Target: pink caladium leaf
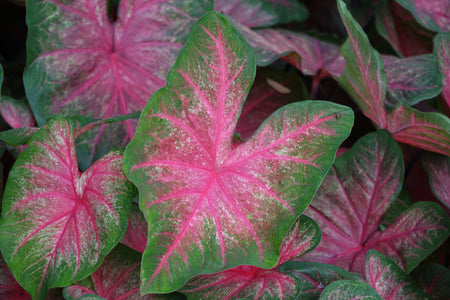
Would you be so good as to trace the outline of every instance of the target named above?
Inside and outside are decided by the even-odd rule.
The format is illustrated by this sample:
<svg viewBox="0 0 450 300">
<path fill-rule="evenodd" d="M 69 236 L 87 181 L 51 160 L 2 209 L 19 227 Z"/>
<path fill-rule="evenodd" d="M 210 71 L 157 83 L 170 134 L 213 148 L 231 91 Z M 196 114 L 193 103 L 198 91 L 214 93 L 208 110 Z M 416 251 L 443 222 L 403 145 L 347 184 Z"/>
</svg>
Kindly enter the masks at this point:
<svg viewBox="0 0 450 300">
<path fill-rule="evenodd" d="M 143 253 L 147 244 L 148 228 L 147 223 L 143 214 L 139 209 L 138 205 L 132 204 L 129 217 L 127 230 L 124 236 L 121 241 L 121 243 L 141 253 Z"/>
<path fill-rule="evenodd" d="M 406 57 L 424 54 L 432 52 L 433 46 L 431 40 L 434 33 L 427 30 L 417 23 L 408 11 L 394 1 L 385 0 L 377 6 L 376 13 L 376 27 L 381 36 L 385 38 L 390 44 L 400 57 Z"/>
<path fill-rule="evenodd" d="M 279 258 L 278 250 L 284 235 L 293 221 L 307 206 L 331 164 L 338 146 L 348 134 L 353 120 L 353 111 L 343 106 L 320 101 L 304 101 L 283 107 L 266 120 L 250 140 L 234 148 L 232 142 L 238 117 L 255 75 L 255 65 L 253 53 L 241 35 L 218 13 L 209 13 L 193 27 L 189 40 L 169 73 L 167 86 L 155 93 L 142 112 L 136 135 L 128 146 L 124 156 L 124 170 L 140 191 L 140 206 L 149 225 L 148 244 L 143 255 L 142 278 L 142 289 L 144 293 L 173 291 L 179 288 L 195 275 L 202 273 L 212 273 L 231 268 L 243 263 L 265 268 L 274 268 Z"/>
<path fill-rule="evenodd" d="M 81 285 L 74 285 L 64 288 L 64 295 L 66 300 L 76 300 L 86 295 L 95 295 L 101 299 L 112 300 L 120 299 L 141 300 L 177 299 L 177 296 L 173 294 L 161 295 L 149 295 L 141 296 L 139 291 L 140 285 L 140 276 L 141 254 L 129 248 L 119 244 L 116 248 L 107 255 L 101 265 L 90 277 L 93 285 L 93 290 Z"/>
<path fill-rule="evenodd" d="M 252 266 L 241 266 L 215 274 L 197 276 L 186 284 L 181 291 L 188 296 L 189 299 L 254 299 L 293 299 L 297 296 L 301 286 L 296 278 L 282 273 L 278 267 L 293 258 L 304 254 L 315 248 L 320 241 L 320 230 L 316 223 L 306 216 L 301 215 L 296 221 L 285 236 L 279 250 L 280 256 L 277 267 L 272 269 L 264 269 Z"/>
<path fill-rule="evenodd" d="M 327 176 L 313 201 L 304 213 L 317 222 L 322 231 L 322 240 L 318 247 L 311 252 L 300 258 L 300 260 L 333 264 L 353 272 L 363 274 L 365 253 L 370 249 L 376 249 L 387 255 L 408 272 L 442 243 L 449 234 L 450 221 L 443 210 L 435 203 L 422 203 L 413 205 L 404 212 L 389 226 L 383 231 L 379 231 L 378 226 L 382 217 L 399 194 L 403 180 L 403 161 L 399 146 L 386 131 L 378 131 L 362 138 L 347 152 L 338 158 Z"/>
<path fill-rule="evenodd" d="M 11 128 L 31 127 L 35 125 L 35 120 L 30 108 L 26 99 L 14 99 L 10 97 L 6 96 L 1 96 L 0 107 L 0 112 L 5 121 L 11 126 Z"/>
<path fill-rule="evenodd" d="M 325 287 L 335 281 L 347 279 L 348 280 L 363 280 L 356 275 L 336 266 L 318 263 L 303 262 L 297 261 L 291 261 L 284 264 L 280 267 L 280 271 L 299 280 L 302 288 L 301 293 L 297 296 L 299 299 L 310 300 L 318 299 Z"/>
<path fill-rule="evenodd" d="M 425 291 L 427 293 L 432 296 L 433 299 L 450 299 L 450 289 L 448 288 L 450 285 L 450 270 L 444 266 L 432 263 L 433 264 L 428 264 L 419 266 L 413 270 L 410 274 L 415 281 L 417 285 L 422 287 Z"/>
<path fill-rule="evenodd" d="M 0 298 L 3 299 L 26 300 L 32 300 L 31 296 L 24 290 L 16 280 L 10 271 L 3 258 L 0 253 Z"/>
<path fill-rule="evenodd" d="M 387 84 L 386 107 L 396 107 L 403 104 L 410 106 L 414 105 L 423 100 L 435 97 L 440 94 L 442 87 L 442 79 L 438 67 L 436 57 L 431 53 L 426 55 L 421 55 L 408 58 L 397 58 L 393 56 L 383 56 L 384 67 L 387 79 Z"/>
<path fill-rule="evenodd" d="M 422 158 L 422 165 L 426 172 L 428 176 L 431 188 L 434 194 L 441 202 L 444 206 L 450 209 L 450 157 L 438 154 L 432 153 L 426 153 Z"/>
<path fill-rule="evenodd" d="M 438 59 L 439 68 L 442 78 L 442 82 L 443 86 L 442 89 L 442 93 L 446 101 L 448 107 L 450 108 L 450 33 L 438 33 L 434 38 L 434 50 L 436 55 Z"/>
<path fill-rule="evenodd" d="M 74 127 L 62 117 L 54 117 L 32 137 L 27 148 L 19 157 L 10 173 L 4 195 L 0 225 L 0 244 L 7 263 L 19 283 L 32 295 L 33 299 L 44 299 L 49 288 L 68 285 L 89 275 L 98 267 L 104 257 L 120 240 L 125 232 L 131 202 L 136 192 L 134 187 L 126 178 L 122 170 L 122 151 L 118 150 L 112 151 L 99 160 L 83 173 L 79 172 L 75 153 L 74 136 Z"/>
<path fill-rule="evenodd" d="M 245 141 L 249 139 L 263 122 L 266 119 L 274 112 L 283 106 L 296 101 L 307 99 L 308 93 L 304 83 L 298 75 L 294 73 L 287 74 L 270 70 L 265 70 L 262 68 L 257 70 L 255 81 L 245 102 L 236 127 L 236 133 Z"/>
<path fill-rule="evenodd" d="M 421 0 L 396 0 L 398 3 L 407 9 L 412 13 L 419 23 L 430 30 L 437 32 L 450 32 L 450 2 L 446 0 L 437 0 L 433 1 Z"/>
<path fill-rule="evenodd" d="M 320 300 L 348 299 L 357 300 L 384 300 L 371 286 L 366 283 L 360 281 L 344 280 L 339 280 L 332 283 L 325 288 L 320 297 Z"/>
<path fill-rule="evenodd" d="M 207 11 L 212 10 L 212 1 L 207 0 L 195 1 L 172 0 L 168 1 L 119 1 L 117 18 L 113 23 L 108 17 L 106 0 L 84 0 L 74 1 L 48 0 L 28 0 L 27 5 L 28 42 L 27 65 L 24 76 L 24 83 L 27 96 L 38 123 L 41 127 L 49 117 L 56 113 L 67 115 L 83 115 L 102 119 L 134 112 L 143 108 L 152 93 L 165 84 L 165 78 L 169 69 L 186 39 L 192 24 Z M 113 126 L 100 127 L 78 142 L 86 145 L 80 150 L 89 152 L 87 166 L 113 147 L 124 147 L 134 134 L 136 124 L 135 120 L 128 120 Z"/>
<path fill-rule="evenodd" d="M 377 292 L 383 299 L 432 299 L 422 289 L 415 284 L 411 277 L 408 276 L 400 267 L 396 265 L 394 261 L 385 255 L 375 250 L 369 250 L 366 255 L 365 260 L 365 276 L 368 282 Z"/>
</svg>

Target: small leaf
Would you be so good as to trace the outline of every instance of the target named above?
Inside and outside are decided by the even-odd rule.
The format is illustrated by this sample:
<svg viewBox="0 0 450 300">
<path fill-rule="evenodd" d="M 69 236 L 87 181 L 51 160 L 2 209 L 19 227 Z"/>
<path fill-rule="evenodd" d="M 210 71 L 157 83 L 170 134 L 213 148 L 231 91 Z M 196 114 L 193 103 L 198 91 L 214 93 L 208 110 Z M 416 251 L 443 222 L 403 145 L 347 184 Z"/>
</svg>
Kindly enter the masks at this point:
<svg viewBox="0 0 450 300">
<path fill-rule="evenodd" d="M 36 127 L 23 127 L 21 128 L 13 129 L 2 131 L 0 133 L 0 140 L 4 141 L 10 145 L 13 146 L 17 146 L 26 145 L 33 135 L 34 134 L 40 129 Z"/>
<path fill-rule="evenodd" d="M 343 22 L 348 34 L 348 38 L 341 48 L 341 52 L 346 62 L 345 70 L 339 78 L 339 83 L 352 97 L 364 114 L 370 119 L 376 123 L 379 128 L 387 128 L 387 123 L 386 114 L 384 105 L 386 93 L 386 75 L 384 71 L 383 62 L 380 55 L 371 45 L 366 35 L 361 27 L 353 18 L 347 9 L 343 0 L 337 0 L 338 8 Z"/>
<path fill-rule="evenodd" d="M 422 287 L 432 298 L 437 300 L 442 299 L 450 299 L 450 270 L 442 265 L 434 264 L 425 264 L 417 267 L 410 273 L 411 277 L 415 280 L 416 284 Z"/>
<path fill-rule="evenodd" d="M 450 2 L 446 0 L 436 0 L 432 1 L 424 0 L 396 0 L 398 3 L 407 9 L 413 14 L 417 21 L 421 23 L 425 27 L 433 31 L 438 32 L 450 32 Z"/>
<path fill-rule="evenodd" d="M 128 221 L 128 225 L 127 230 L 124 236 L 121 241 L 121 243 L 141 253 L 143 253 L 147 244 L 148 236 L 148 228 L 147 223 L 143 214 L 139 209 L 138 205 L 132 204 Z"/>
<path fill-rule="evenodd" d="M 336 281 L 327 286 L 321 295 L 319 300 L 323 300 L 330 299 L 328 300 L 343 299 L 350 299 L 379 300 L 383 300 L 373 288 L 365 283 L 359 281 L 341 280 L 340 281 Z"/>
<path fill-rule="evenodd" d="M 438 33 L 434 38 L 434 50 L 436 55 L 438 59 L 439 68 L 442 79 L 443 86 L 442 93 L 447 103 L 447 106 L 450 107 L 450 33 Z"/>
<path fill-rule="evenodd" d="M 365 262 L 365 276 L 370 285 L 374 288 L 383 299 L 430 299 L 430 297 L 414 284 L 413 280 L 398 266 L 390 258 L 379 252 L 374 250 L 369 250 L 366 255 Z"/>
<path fill-rule="evenodd" d="M 433 54 L 429 54 L 400 59 L 392 56 L 384 56 L 383 59 L 387 80 L 387 86 L 386 105 L 392 107 L 396 107 L 403 104 L 411 106 L 423 100 L 432 98 L 440 94 L 442 87 L 442 78 L 440 75 L 436 58 Z"/>
<path fill-rule="evenodd" d="M 140 205 L 149 225 L 148 243 L 143 256 L 142 289 L 143 293 L 168 292 L 181 288 L 192 276 L 202 273 L 212 273 L 232 268 L 243 263 L 271 269 L 278 262 L 280 241 L 293 221 L 307 206 L 331 164 L 339 144 L 348 136 L 354 115 L 350 109 L 336 104 L 319 101 L 306 101 L 288 105 L 280 109 L 265 121 L 249 141 L 233 148 L 232 141 L 238 116 L 255 75 L 255 63 L 251 49 L 235 29 L 218 13 L 208 13 L 194 26 L 188 41 L 169 74 L 167 86 L 155 93 L 144 109 L 136 134 L 125 152 L 124 170 L 140 191 Z"/>
<path fill-rule="evenodd" d="M 122 170 L 122 152 L 118 150 L 111 152 L 94 164 L 84 173 L 79 173 L 75 152 L 73 127 L 63 118 L 58 117 L 51 120 L 33 136 L 27 148 L 19 157 L 10 173 L 5 190 L 0 227 L 0 243 L 6 262 L 21 285 L 36 299 L 44 299 L 49 288 L 68 285 L 91 274 L 98 266 L 104 257 L 119 241 L 125 232 L 130 205 L 136 190 L 125 177 Z"/>
<path fill-rule="evenodd" d="M 10 97 L 6 96 L 1 96 L 0 108 L 0 112 L 2 116 L 11 128 L 31 127 L 35 125 L 35 121 L 33 115 L 26 99 L 14 99 Z"/>
<path fill-rule="evenodd" d="M 432 153 L 426 153 L 422 158 L 422 165 L 426 172 L 428 176 L 431 188 L 434 194 L 441 202 L 444 205 L 450 210 L 450 157 Z"/>
<path fill-rule="evenodd" d="M 358 280 L 357 276 L 345 270 L 333 265 L 295 261 L 291 261 L 284 264 L 280 267 L 280 271 L 299 280 L 302 288 L 301 293 L 297 296 L 301 299 L 308 300 L 313 300 L 318 299 L 324 288 L 332 282 L 345 279 L 352 280 Z"/>
</svg>

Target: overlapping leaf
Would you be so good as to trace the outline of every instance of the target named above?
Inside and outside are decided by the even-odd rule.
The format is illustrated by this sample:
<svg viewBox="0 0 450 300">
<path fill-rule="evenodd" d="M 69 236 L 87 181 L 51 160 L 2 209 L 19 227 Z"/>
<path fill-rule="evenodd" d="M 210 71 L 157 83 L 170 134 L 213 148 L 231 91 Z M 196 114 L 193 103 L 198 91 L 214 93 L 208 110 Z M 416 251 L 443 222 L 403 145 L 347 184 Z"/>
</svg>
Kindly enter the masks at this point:
<svg viewBox="0 0 450 300">
<path fill-rule="evenodd" d="M 435 36 L 434 41 L 434 49 L 435 53 L 438 58 L 439 69 L 442 77 L 442 81 L 443 85 L 442 89 L 442 93 L 446 101 L 448 108 L 450 108 L 450 33 L 440 33 Z"/>
<path fill-rule="evenodd" d="M 442 265 L 434 264 L 426 264 L 418 267 L 411 272 L 411 277 L 415 280 L 416 284 L 420 286 L 434 299 L 450 299 L 450 289 L 448 288 L 450 285 L 450 270 Z"/>
<path fill-rule="evenodd" d="M 135 112 L 143 107 L 153 92 L 164 85 L 167 73 L 182 46 L 193 23 L 207 11 L 212 10 L 212 1 L 205 0 L 197 1 L 172 0 L 168 1 L 120 1 L 118 5 L 117 19 L 113 23 L 108 17 L 106 6 L 108 1 L 96 0 L 63 1 L 59 0 L 31 0 L 27 2 L 28 46 L 28 66 L 25 72 L 24 81 L 26 92 L 38 124 L 42 126 L 49 117 L 56 113 L 67 115 L 85 115 L 95 118 L 105 118 Z M 136 123 L 130 119 L 122 123 L 107 128 L 101 127 L 78 142 L 85 145 L 87 165 L 113 147 L 125 146 L 127 141 L 133 136 Z"/>
<path fill-rule="evenodd" d="M 9 269 L 4 260 L 0 254 L 0 298 L 3 299 L 26 300 L 30 300 L 31 296 L 23 289 L 15 279 Z"/>
<path fill-rule="evenodd" d="M 92 273 L 98 266 L 107 252 L 111 250 L 125 233 L 129 209 L 135 190 L 122 172 L 122 152 L 118 150 L 109 153 L 93 165 L 84 173 L 79 173 L 75 152 L 73 126 L 64 119 L 59 117 L 51 120 L 33 136 L 27 148 L 19 157 L 9 175 L 3 202 L 0 229 L 0 245 L 6 261 L 12 272 L 21 285 L 36 299 L 44 299 L 49 288 L 68 285 Z"/>
<path fill-rule="evenodd" d="M 197 276 L 180 290 L 187 295 L 189 299 L 269 299 L 292 299 L 297 298 L 298 294 L 301 290 L 301 285 L 297 277 L 279 270 L 279 266 L 295 257 L 302 255 L 316 247 L 320 240 L 320 230 L 316 223 L 306 216 L 300 216 L 290 229 L 284 238 L 280 250 L 280 258 L 278 262 L 277 268 L 269 269 L 263 269 L 252 266 L 241 266 L 215 274 Z"/>
<path fill-rule="evenodd" d="M 422 164 L 428 176 L 430 184 L 434 194 L 441 202 L 444 205 L 450 210 L 450 157 L 432 153 L 428 153 L 423 156 L 422 160 Z"/>
<path fill-rule="evenodd" d="M 450 2 L 446 0 L 437 0 L 433 1 L 423 0 L 395 0 L 400 4 L 411 12 L 414 16 L 422 25 L 431 30 L 437 32 L 450 32 Z"/>
<path fill-rule="evenodd" d="M 139 209 L 138 205 L 132 204 L 129 217 L 127 230 L 124 236 L 121 241 L 121 243 L 139 252 L 143 253 L 147 244 L 148 228 L 147 223 L 143 214 Z"/>
<path fill-rule="evenodd" d="M 312 203 L 304 213 L 309 216 L 317 222 L 322 231 L 322 241 L 316 249 L 301 258 L 301 260 L 334 264 L 347 270 L 363 274 L 365 253 L 370 249 L 376 249 L 387 255 L 408 272 L 442 243 L 449 234 L 449 219 L 441 208 L 435 203 L 418 203 L 412 206 L 402 214 L 385 231 L 379 231 L 378 226 L 381 218 L 398 195 L 403 181 L 403 163 L 400 149 L 396 143 L 386 131 L 379 131 L 362 138 L 347 152 L 338 158 L 323 183 Z"/>
<path fill-rule="evenodd" d="M 374 288 L 383 299 L 431 299 L 422 289 L 417 286 L 409 276 L 388 257 L 379 252 L 374 250 L 371 250 L 367 252 L 365 260 L 365 276 L 370 285 Z"/>
<path fill-rule="evenodd" d="M 200 273 L 211 273 L 244 264 L 267 268 L 274 267 L 279 259 L 278 251 L 282 238 L 297 215 L 305 209 L 333 160 L 337 147 L 349 133 L 353 118 L 351 110 L 339 105 L 317 101 L 306 101 L 289 105 L 279 110 L 266 121 L 249 141 L 232 149 L 232 139 L 239 113 L 254 77 L 255 65 L 252 50 L 235 29 L 222 17 L 214 12 L 202 18 L 193 28 L 189 39 L 168 76 L 168 85 L 154 94 L 143 111 L 136 135 L 126 149 L 124 166 L 126 174 L 140 189 L 140 205 L 149 225 L 148 244 L 143 256 L 142 292 L 166 292 L 180 288 L 191 277 Z"/>
<path fill-rule="evenodd" d="M 372 287 L 365 283 L 360 281 L 340 280 L 332 283 L 326 287 L 320 297 L 320 300 L 324 300 L 326 299 L 330 300 L 339 299 L 351 299 L 357 300 L 361 299 L 366 300 L 383 300 L 380 296 Z"/>
<path fill-rule="evenodd" d="M 14 99 L 10 97 L 6 96 L 2 96 L 0 103 L 0 112 L 2 116 L 5 120 L 12 128 L 31 127 L 35 125 L 35 121 L 33 115 L 26 99 Z"/>
</svg>

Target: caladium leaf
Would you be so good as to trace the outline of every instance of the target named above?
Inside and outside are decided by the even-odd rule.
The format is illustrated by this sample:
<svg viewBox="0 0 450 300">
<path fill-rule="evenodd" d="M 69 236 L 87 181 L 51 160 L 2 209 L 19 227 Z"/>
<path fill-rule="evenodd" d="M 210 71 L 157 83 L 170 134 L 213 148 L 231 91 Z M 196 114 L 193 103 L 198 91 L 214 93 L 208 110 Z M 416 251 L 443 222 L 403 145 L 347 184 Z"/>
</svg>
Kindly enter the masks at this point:
<svg viewBox="0 0 450 300">
<path fill-rule="evenodd" d="M 0 112 L 2 116 L 5 120 L 12 128 L 31 127 L 35 125 L 35 121 L 33 115 L 26 99 L 25 98 L 19 99 L 14 99 L 10 97 L 6 96 L 2 96 L 0 104 Z"/>
<path fill-rule="evenodd" d="M 434 264 L 425 264 L 417 267 L 410 273 L 411 277 L 415 280 L 416 284 L 420 286 L 434 299 L 450 299 L 450 289 L 448 288 L 450 284 L 450 270 L 442 265 Z"/>
<path fill-rule="evenodd" d="M 412 203 L 406 190 L 404 189 L 403 189 L 397 199 L 391 204 L 389 208 L 383 216 L 379 224 L 379 229 L 383 231 L 384 230 L 390 225 L 405 211 L 410 207 Z"/>
<path fill-rule="evenodd" d="M 439 72 L 436 57 L 432 54 L 429 54 L 400 59 L 393 56 L 384 56 L 383 59 L 387 80 L 387 86 L 386 105 L 392 107 L 396 107 L 403 104 L 411 106 L 416 104 L 422 100 L 429 99 L 440 94 L 442 87 L 442 78 Z"/>
<path fill-rule="evenodd" d="M 435 53 L 438 58 L 439 69 L 442 77 L 443 86 L 442 89 L 442 93 L 446 101 L 448 107 L 450 108 L 450 33 L 438 33 L 434 38 L 434 49 Z"/>
<path fill-rule="evenodd" d="M 279 271 L 277 267 L 269 270 L 251 266 L 238 266 L 238 267 L 215 274 L 207 275 L 201 275 L 196 277 L 183 287 L 181 291 L 187 295 L 189 299 L 284 299 L 294 299 L 300 290 L 301 286 L 296 278 Z M 292 226 L 284 238 L 280 248 L 280 257 L 278 266 L 295 257 L 306 253 L 316 247 L 320 240 L 320 230 L 316 223 L 308 217 L 301 215 Z"/>
<path fill-rule="evenodd" d="M 379 128 L 387 128 L 387 123 L 386 114 L 384 105 L 386 93 L 386 75 L 383 69 L 383 62 L 380 55 L 370 44 L 368 38 L 361 27 L 353 18 L 342 0 L 338 0 L 337 2 L 340 15 L 348 34 L 348 38 L 341 48 L 341 52 L 346 61 L 346 65 L 343 73 L 339 78 L 339 83 L 350 95 L 365 115 L 370 119 L 376 123 Z"/>
<path fill-rule="evenodd" d="M 379 300 L 383 300 L 380 296 L 372 287 L 367 284 L 360 281 L 340 280 L 332 283 L 325 288 L 320 297 L 320 300 L 324 300 L 329 299 L 329 300 L 338 299 L 350 299 Z"/>
<path fill-rule="evenodd" d="M 236 127 L 236 132 L 244 141 L 249 139 L 264 120 L 279 108 L 292 102 L 307 99 L 308 93 L 304 83 L 298 75 L 294 73 L 284 73 L 266 70 L 262 69 L 258 69 L 254 83 L 245 102 Z"/>
<path fill-rule="evenodd" d="M 164 85 L 167 73 L 182 46 L 193 23 L 206 12 L 213 9 L 211 0 L 193 1 L 172 0 L 168 1 L 119 1 L 117 19 L 113 23 L 109 20 L 106 7 L 108 1 L 100 0 L 63 1 L 57 0 L 28 0 L 27 5 L 27 23 L 29 29 L 27 55 L 27 66 L 24 76 L 24 83 L 27 96 L 39 125 L 43 125 L 47 118 L 56 113 L 67 115 L 79 114 L 102 119 L 133 112 L 141 109 L 153 92 Z M 85 143 L 90 145 L 90 163 L 112 147 L 125 146 L 127 141 L 133 136 L 136 123 L 128 119 L 120 125 L 99 128 L 89 136 Z"/>
<path fill-rule="evenodd" d="M 301 293 L 297 295 L 299 299 L 312 300 L 318 299 L 324 288 L 334 281 L 342 280 L 346 279 L 351 280 L 359 280 L 358 276 L 336 266 L 318 263 L 303 262 L 297 261 L 291 261 L 284 264 L 280 268 L 281 272 L 297 279 L 301 282 Z"/>
<path fill-rule="evenodd" d="M 239 113 L 255 75 L 255 65 L 252 51 L 240 34 L 218 13 L 209 13 L 193 27 L 189 39 L 168 76 L 168 85 L 154 94 L 142 113 L 136 135 L 128 146 L 124 158 L 124 170 L 140 191 L 140 206 L 149 225 L 148 243 L 143 256 L 142 292 L 168 292 L 179 288 L 190 278 L 199 273 L 212 273 L 231 268 L 243 263 L 265 268 L 274 267 L 279 259 L 278 251 L 282 238 L 297 215 L 305 209 L 333 160 L 337 147 L 347 136 L 353 120 L 353 111 L 340 105 L 318 101 L 307 101 L 291 104 L 280 109 L 265 122 L 248 142 L 232 149 L 232 139 Z"/>
<path fill-rule="evenodd" d="M 156 299 L 177 299 L 177 295 L 149 295 L 141 296 L 139 291 L 140 283 L 140 276 L 141 254 L 125 246 L 119 244 L 116 248 L 107 255 L 99 268 L 90 276 L 93 284 L 93 290 L 80 285 L 74 285 L 64 289 L 64 295 L 66 300 L 75 300 L 87 295 L 93 295 L 97 296 L 101 299 L 111 300 L 122 299 L 141 299 L 145 300 Z"/>
<path fill-rule="evenodd" d="M 376 13 L 376 27 L 381 36 L 385 38 L 391 45 L 398 55 L 407 57 L 424 54 L 432 52 L 433 46 L 431 40 L 434 33 L 427 30 L 417 23 L 408 11 L 394 1 L 389 0 L 385 0 L 377 6 Z"/>
<path fill-rule="evenodd" d="M 124 236 L 121 241 L 121 243 L 141 253 L 143 253 L 147 244 L 148 230 L 147 223 L 143 214 L 139 209 L 138 205 L 132 204 L 128 221 L 128 225 L 127 230 Z"/>
<path fill-rule="evenodd" d="M 0 132 L 0 140 L 4 141 L 10 145 L 13 146 L 17 146 L 26 145 L 34 133 L 35 133 L 40 129 L 36 127 L 24 127 L 22 128 L 12 129 Z"/>
<path fill-rule="evenodd" d="M 398 3 L 407 9 L 413 14 L 417 21 L 421 23 L 425 27 L 433 31 L 438 32 L 450 32 L 450 3 L 446 0 L 436 0 L 432 2 L 425 0 L 396 0 Z"/>
<path fill-rule="evenodd" d="M 426 153 L 422 158 L 422 165 L 426 172 L 429 178 L 430 185 L 434 194 L 441 202 L 444 205 L 450 210 L 450 157 L 437 154 L 433 153 Z"/>
<path fill-rule="evenodd" d="M 31 300 L 31 296 L 24 290 L 16 280 L 10 271 L 3 258 L 0 253 L 0 298 L 3 299 L 26 300 Z"/>
<path fill-rule="evenodd" d="M 27 149 L 20 155 L 10 173 L 5 190 L 0 227 L 0 244 L 7 263 L 19 283 L 36 299 L 44 299 L 50 287 L 65 286 L 85 277 L 95 271 L 105 255 L 118 243 L 125 232 L 130 205 L 136 189 L 126 178 L 122 170 L 122 154 L 120 150 L 112 151 L 93 165 L 84 173 L 79 172 L 75 153 L 74 138 L 74 130 L 71 124 L 61 117 L 52 119 L 32 137 Z"/>
<path fill-rule="evenodd" d="M 385 255 L 375 250 L 369 250 L 366 255 L 365 260 L 365 276 L 370 285 L 372 286 L 383 299 L 431 299 L 422 289 L 415 285 L 414 281 L 398 266 L 396 265 L 394 261 Z"/>
</svg>

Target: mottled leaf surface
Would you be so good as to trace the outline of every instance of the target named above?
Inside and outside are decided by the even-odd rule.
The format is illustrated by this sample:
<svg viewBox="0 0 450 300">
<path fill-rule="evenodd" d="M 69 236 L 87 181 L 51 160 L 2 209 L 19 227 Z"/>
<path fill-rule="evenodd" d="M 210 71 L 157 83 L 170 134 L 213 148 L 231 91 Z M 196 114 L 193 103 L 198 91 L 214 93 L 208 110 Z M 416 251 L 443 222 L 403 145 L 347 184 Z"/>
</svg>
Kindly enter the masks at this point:
<svg viewBox="0 0 450 300">
<path fill-rule="evenodd" d="M 299 280 L 302 288 L 301 293 L 297 296 L 301 299 L 310 300 L 318 299 L 320 295 L 326 286 L 335 281 L 347 279 L 348 280 L 358 280 L 357 275 L 351 273 L 334 265 L 295 261 L 291 261 L 284 264 L 280 267 L 280 271 Z"/>
<path fill-rule="evenodd" d="M 35 121 L 33 115 L 26 99 L 14 99 L 10 97 L 6 96 L 1 96 L 0 105 L 0 112 L 3 118 L 8 124 L 12 128 L 31 127 L 35 125 Z"/>
<path fill-rule="evenodd" d="M 410 207 L 412 203 L 406 190 L 404 189 L 403 189 L 397 199 L 391 204 L 389 208 L 383 216 L 381 220 L 380 219 L 379 228 L 380 230 L 384 230 L 391 224 L 405 211 Z"/>
<path fill-rule="evenodd" d="M 342 106 L 319 101 L 306 101 L 285 106 L 268 118 L 248 142 L 232 149 L 232 139 L 239 114 L 255 75 L 255 65 L 252 51 L 243 38 L 223 17 L 216 13 L 209 13 L 194 26 L 189 39 L 168 76 L 168 85 L 154 94 L 143 111 L 136 135 L 127 148 L 124 165 L 126 174 L 140 190 L 140 205 L 149 225 L 148 244 L 143 256 L 142 292 L 168 292 L 181 287 L 189 278 L 201 273 L 211 273 L 244 264 L 272 269 L 280 259 L 278 251 L 282 238 L 297 215 L 305 209 L 333 160 L 337 147 L 348 134 L 353 120 L 352 110 Z"/>
<path fill-rule="evenodd" d="M 432 298 L 437 300 L 442 299 L 450 299 L 450 289 L 448 288 L 450 285 L 450 270 L 444 266 L 433 263 L 419 266 L 410 273 L 411 277 L 415 280 L 416 284 L 422 287 Z"/>
<path fill-rule="evenodd" d="M 269 270 L 251 266 L 240 266 L 233 269 L 210 275 L 202 275 L 196 277 L 183 287 L 182 292 L 186 294 L 189 299 L 268 299 L 294 299 L 300 290 L 301 286 L 296 278 L 289 275 L 284 274 L 277 267 Z M 316 223 L 308 217 L 301 215 L 292 226 L 284 238 L 280 248 L 280 259 L 277 266 L 279 266 L 293 258 L 302 255 L 316 247 L 320 240 L 320 230 Z"/>
<path fill-rule="evenodd" d="M 442 79 L 442 93 L 446 101 L 448 107 L 450 107 L 450 33 L 440 33 L 435 36 L 434 41 L 434 50 L 436 55 L 438 59 L 439 68 Z"/>
<path fill-rule="evenodd" d="M 438 32 L 450 32 L 450 2 L 446 0 L 437 0 L 433 1 L 423 0 L 396 0 L 398 3 L 410 11 L 418 21 L 425 27 L 433 31 Z"/>
<path fill-rule="evenodd" d="M 395 107 L 402 104 L 412 106 L 423 100 L 432 98 L 440 94 L 442 87 L 442 79 L 438 67 L 436 57 L 431 53 L 426 55 L 421 55 L 408 58 L 397 58 L 393 56 L 383 56 L 384 67 L 386 74 L 387 84 L 386 106 Z"/>
<path fill-rule="evenodd" d="M 79 114 L 101 119 L 137 111 L 143 108 L 152 93 L 164 85 L 167 73 L 182 46 L 193 23 L 207 11 L 212 10 L 212 4 L 208 0 L 194 1 L 154 1 L 148 0 L 119 2 L 117 20 L 113 22 L 109 20 L 106 9 L 107 1 L 97 0 L 64 1 L 60 0 L 31 0 L 27 2 L 28 43 L 27 66 L 24 76 L 24 83 L 27 96 L 38 123 L 41 127 L 49 117 L 56 113 L 67 115 Z M 87 137 L 84 142 L 88 148 L 83 150 L 89 152 L 88 165 L 112 147 L 124 147 L 134 134 L 136 122 L 128 120 L 119 125 L 99 128 Z"/>
<path fill-rule="evenodd" d="M 438 154 L 430 153 L 426 153 L 422 158 L 422 165 L 425 170 L 427 174 L 429 179 L 430 185 L 434 194 L 441 202 L 445 206 L 450 209 L 450 157 Z"/>
<path fill-rule="evenodd" d="M 357 299 L 372 300 L 382 300 L 379 294 L 370 286 L 364 282 L 347 280 L 340 280 L 332 283 L 326 287 L 320 297 L 320 300 L 349 299 L 359 300 Z"/>
<path fill-rule="evenodd" d="M 365 277 L 370 285 L 374 288 L 383 299 L 431 299 L 422 289 L 415 285 L 414 281 L 398 266 L 396 265 L 394 261 L 385 255 L 375 250 L 369 250 L 366 255 L 365 262 Z"/>
<path fill-rule="evenodd" d="M 111 152 L 98 161 L 83 173 L 79 172 L 75 152 L 73 127 L 63 118 L 58 117 L 51 120 L 33 136 L 27 148 L 19 157 L 10 173 L 5 190 L 0 227 L 0 243 L 6 262 L 21 285 L 36 299 L 44 299 L 49 288 L 69 285 L 93 272 L 98 266 L 107 252 L 111 250 L 125 233 L 129 209 L 135 190 L 122 172 L 122 152 L 118 150 Z"/>
<path fill-rule="evenodd" d="M 139 209 L 138 205 L 132 204 L 128 221 L 128 225 L 127 230 L 124 236 L 121 241 L 121 243 L 139 252 L 143 253 L 147 244 L 148 228 L 147 223 L 143 214 Z"/>
</svg>

